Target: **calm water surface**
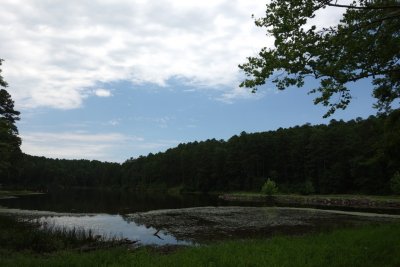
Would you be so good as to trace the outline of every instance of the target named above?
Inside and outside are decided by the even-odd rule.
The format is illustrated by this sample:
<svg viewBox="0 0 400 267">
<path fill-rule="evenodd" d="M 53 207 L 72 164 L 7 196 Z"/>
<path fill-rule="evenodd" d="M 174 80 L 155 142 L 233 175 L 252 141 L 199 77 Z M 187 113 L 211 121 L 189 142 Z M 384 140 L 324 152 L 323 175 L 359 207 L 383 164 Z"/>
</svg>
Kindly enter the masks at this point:
<svg viewBox="0 0 400 267">
<path fill-rule="evenodd" d="M 136 224 L 134 221 L 127 219 L 126 214 L 156 210 L 187 208 L 188 207 L 215 206 L 224 205 L 224 202 L 218 199 L 217 196 L 201 195 L 194 195 L 174 196 L 158 193 L 145 193 L 114 190 L 85 190 L 72 190 L 54 191 L 38 195 L 30 195 L 7 199 L 0 199 L 0 206 L 8 209 L 12 213 L 22 217 L 32 218 L 46 224 L 57 227 L 73 228 L 90 230 L 97 234 L 109 237 L 126 238 L 133 241 L 138 241 L 142 244 L 147 245 L 155 245 L 178 244 L 186 245 L 194 243 L 191 241 L 179 240 L 172 235 L 161 229 L 156 229 L 149 226 Z"/>
<path fill-rule="evenodd" d="M 18 198 L 0 200 L 0 205 L 4 207 L 11 208 L 29 210 L 52 211 L 66 213 L 96 213 L 119 214 L 124 214 L 154 210 L 203 206 L 217 206 L 227 204 L 215 195 L 183 195 L 175 196 L 159 193 L 147 193 L 133 192 L 114 190 L 91 190 L 68 190 L 48 192 L 47 194 L 22 196 Z"/>
<path fill-rule="evenodd" d="M 218 240 L 254 237 L 267 237 L 277 233 L 298 234 L 318 231 L 322 229 L 349 226 L 357 226 L 365 223 L 394 221 L 400 218 L 360 214 L 338 213 L 316 210 L 278 208 L 234 207 L 225 207 L 238 204 L 219 200 L 217 196 L 199 195 L 172 196 L 164 194 L 145 194 L 134 192 L 103 190 L 70 190 L 68 191 L 56 191 L 41 195 L 24 196 L 17 198 L 0 200 L 0 212 L 23 218 L 36 220 L 43 224 L 70 229 L 75 228 L 89 230 L 106 237 L 124 238 L 138 242 L 143 245 L 157 245 L 176 244 L 188 245 Z"/>
</svg>

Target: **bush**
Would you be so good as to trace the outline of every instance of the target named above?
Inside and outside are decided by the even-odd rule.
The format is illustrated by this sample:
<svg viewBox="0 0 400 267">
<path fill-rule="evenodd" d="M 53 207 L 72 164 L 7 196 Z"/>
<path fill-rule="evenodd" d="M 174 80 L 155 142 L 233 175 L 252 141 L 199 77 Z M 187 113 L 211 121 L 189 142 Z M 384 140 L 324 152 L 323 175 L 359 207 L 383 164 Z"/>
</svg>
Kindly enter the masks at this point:
<svg viewBox="0 0 400 267">
<path fill-rule="evenodd" d="M 304 195 L 307 195 L 315 193 L 315 189 L 311 180 L 306 180 L 302 187 L 300 189 L 300 193 Z"/>
<path fill-rule="evenodd" d="M 261 193 L 265 194 L 269 196 L 270 196 L 278 192 L 278 188 L 275 182 L 268 178 L 266 182 L 264 184 L 261 189 Z"/>
<path fill-rule="evenodd" d="M 400 194 L 400 173 L 397 171 L 392 177 L 390 181 L 390 184 L 392 192 L 396 194 Z"/>
</svg>

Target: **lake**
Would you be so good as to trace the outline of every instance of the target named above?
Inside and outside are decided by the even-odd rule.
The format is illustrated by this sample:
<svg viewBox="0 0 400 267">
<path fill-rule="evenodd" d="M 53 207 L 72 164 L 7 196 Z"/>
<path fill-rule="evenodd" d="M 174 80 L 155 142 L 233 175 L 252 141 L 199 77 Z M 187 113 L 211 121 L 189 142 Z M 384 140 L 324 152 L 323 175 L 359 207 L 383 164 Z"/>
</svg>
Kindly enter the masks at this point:
<svg viewBox="0 0 400 267">
<path fill-rule="evenodd" d="M 206 243 L 220 240 L 267 237 L 279 234 L 301 234 L 311 232 L 324 231 L 340 227 L 355 227 L 367 223 L 377 223 L 398 221 L 400 216 L 370 213 L 313 209 L 305 208 L 249 206 L 249 204 L 242 205 L 221 200 L 216 195 L 181 195 L 175 196 L 154 193 L 148 194 L 133 192 L 106 190 L 67 190 L 65 191 L 55 191 L 40 195 L 31 195 L 8 199 L 0 199 L 1 212 L 29 220 L 35 220 L 43 224 L 70 229 L 76 228 L 80 229 L 91 230 L 96 234 L 108 237 L 124 238 L 135 241 L 142 245 L 190 245 Z"/>
</svg>

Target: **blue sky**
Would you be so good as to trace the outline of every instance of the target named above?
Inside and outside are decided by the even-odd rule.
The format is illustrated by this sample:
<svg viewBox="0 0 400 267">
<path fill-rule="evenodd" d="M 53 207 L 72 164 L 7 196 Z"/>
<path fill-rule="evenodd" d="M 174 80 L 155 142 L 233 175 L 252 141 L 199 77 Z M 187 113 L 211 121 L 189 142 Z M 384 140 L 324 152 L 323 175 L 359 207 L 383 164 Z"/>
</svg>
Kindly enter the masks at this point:
<svg viewBox="0 0 400 267">
<path fill-rule="evenodd" d="M 173 0 L 148 1 L 142 0 L 113 0 L 79 1 L 3 0 L 0 12 L 0 32 L 2 37 L 0 58 L 6 59 L 3 65 L 4 78 L 10 85 L 9 90 L 22 117 L 18 127 L 23 141 L 22 150 L 29 154 L 57 158 L 80 158 L 122 162 L 128 158 L 163 151 L 180 143 L 204 140 L 209 138 L 226 139 L 243 131 L 256 132 L 310 123 L 314 124 L 327 123 L 333 118 L 347 120 L 359 117 L 365 118 L 377 111 L 372 110 L 371 83 L 367 80 L 351 85 L 354 98 L 348 109 L 338 112 L 329 119 L 321 119 L 327 109 L 312 104 L 313 96 L 307 95 L 307 91 L 317 85 L 315 81 L 307 82 L 305 88 L 294 88 L 279 92 L 270 84 L 261 88 L 257 94 L 251 94 L 248 90 L 237 87 L 243 76 L 237 67 L 248 56 L 255 55 L 261 47 L 273 45 L 273 39 L 266 37 L 264 31 L 254 26 L 251 14 L 262 17 L 266 2 L 255 0 L 215 0 L 211 1 Z M 312 24 L 327 26 L 337 23 L 342 11 L 335 9 L 325 9 L 318 15 Z"/>
<path fill-rule="evenodd" d="M 167 87 L 148 85 L 135 86 L 126 82 L 119 82 L 110 86 L 112 95 L 108 97 L 93 97 L 86 99 L 80 108 L 68 110 L 61 110 L 50 108 L 39 108 L 22 113 L 22 119 L 18 125 L 24 141 L 23 150 L 32 154 L 63 158 L 83 158 L 122 162 L 128 158 L 163 151 L 180 143 L 204 140 L 212 138 L 227 139 L 243 131 L 256 132 L 274 130 L 280 127 L 288 127 L 310 123 L 314 124 L 327 123 L 332 119 L 342 119 L 347 120 L 359 117 L 365 118 L 376 112 L 372 107 L 373 100 L 370 94 L 370 81 L 363 81 L 353 88 L 354 99 L 346 111 L 339 111 L 333 116 L 327 119 L 321 117 L 327 109 L 312 104 L 312 97 L 306 94 L 308 88 L 293 88 L 280 92 L 265 88 L 260 89 L 261 97 L 242 99 L 229 103 L 220 100 L 218 93 L 212 90 L 196 90 L 196 87 L 186 86 L 174 81 Z"/>
</svg>

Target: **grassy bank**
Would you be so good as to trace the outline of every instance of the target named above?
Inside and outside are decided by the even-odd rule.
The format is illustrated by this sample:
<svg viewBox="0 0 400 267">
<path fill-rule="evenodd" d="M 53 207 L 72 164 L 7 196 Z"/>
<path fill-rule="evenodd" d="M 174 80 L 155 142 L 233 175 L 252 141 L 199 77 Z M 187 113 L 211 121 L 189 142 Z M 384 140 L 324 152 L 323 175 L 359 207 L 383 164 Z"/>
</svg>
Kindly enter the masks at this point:
<svg viewBox="0 0 400 267">
<path fill-rule="evenodd" d="M 207 246 L 183 248 L 168 254 L 163 254 L 156 250 L 147 248 L 132 250 L 121 248 L 95 251 L 83 253 L 70 250 L 65 250 L 43 255 L 30 252 L 17 252 L 4 249 L 0 250 L 0 266 L 144 266 L 273 266 L 396 266 L 400 266 L 400 225 L 396 224 L 367 226 L 359 229 L 351 229 L 339 230 L 329 233 L 318 234 L 296 237 L 277 237 L 266 240 L 255 240 L 226 242 Z"/>
</svg>

